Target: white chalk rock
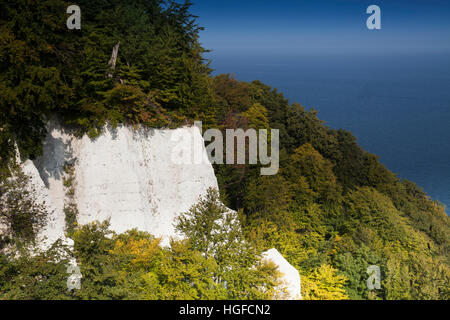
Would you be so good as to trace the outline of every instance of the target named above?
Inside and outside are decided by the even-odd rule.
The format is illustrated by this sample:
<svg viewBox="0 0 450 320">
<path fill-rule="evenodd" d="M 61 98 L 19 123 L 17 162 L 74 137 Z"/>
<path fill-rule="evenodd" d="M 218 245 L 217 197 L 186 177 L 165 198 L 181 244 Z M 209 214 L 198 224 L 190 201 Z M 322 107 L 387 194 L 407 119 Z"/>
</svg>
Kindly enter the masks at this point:
<svg viewBox="0 0 450 320">
<path fill-rule="evenodd" d="M 114 129 L 106 127 L 101 135 L 95 139 L 91 139 L 87 136 L 77 137 L 55 123 L 50 123 L 48 135 L 43 146 L 43 156 L 33 161 L 26 161 L 23 165 L 24 172 L 31 177 L 38 201 L 45 204 L 49 210 L 48 222 L 39 235 L 42 249 L 60 238 L 70 246 L 74 241 L 65 237 L 65 218 L 64 207 L 67 201 L 66 192 L 63 181 L 65 175 L 64 168 L 66 164 L 74 165 L 74 198 L 78 211 L 77 222 L 82 225 L 95 221 L 109 221 L 111 230 L 121 233 L 135 228 L 163 238 L 163 245 L 167 245 L 170 236 L 177 236 L 174 229 L 174 221 L 180 214 L 189 210 L 210 187 L 218 189 L 217 180 L 212 166 L 207 159 L 203 138 L 198 127 L 185 127 L 173 130 L 139 129 L 123 126 Z M 300 286 L 300 277 L 298 271 L 285 260 L 275 248 L 263 253 L 263 258 L 276 264 L 282 276 L 278 299 L 301 299 Z"/>
<path fill-rule="evenodd" d="M 49 225 L 43 233 L 51 240 L 63 236 L 65 225 L 64 204 L 67 200 L 63 183 L 64 167 L 66 163 L 75 164 L 75 200 L 78 210 L 77 220 L 79 224 L 86 224 L 95 221 L 110 221 L 111 230 L 121 233 L 134 228 L 149 232 L 158 237 L 163 237 L 163 243 L 167 244 L 170 236 L 175 236 L 174 219 L 197 202 L 200 196 L 206 193 L 209 187 L 218 188 L 217 181 L 211 164 L 207 161 L 195 162 L 195 158 L 207 159 L 206 152 L 200 130 L 196 127 L 185 127 L 173 130 L 135 129 L 125 126 L 120 126 L 116 129 L 108 128 L 96 139 L 91 139 L 85 135 L 80 139 L 68 133 L 54 122 L 49 128 L 49 134 L 44 143 L 44 152 L 42 157 L 34 161 L 35 169 L 30 161 L 26 162 L 27 173 L 31 175 L 34 182 L 45 189 L 37 196 L 50 205 L 53 212 L 49 221 Z M 175 151 L 192 150 L 192 162 L 180 164 L 173 160 Z M 173 137 L 184 137 L 179 142 Z M 180 143 L 187 145 L 180 148 Z M 197 150 L 201 155 L 194 155 Z"/>
<path fill-rule="evenodd" d="M 276 289 L 277 294 L 275 298 L 278 300 L 302 300 L 301 291 L 301 282 L 300 275 L 297 269 L 290 264 L 277 250 L 273 248 L 267 251 L 262 254 L 262 260 L 272 262 L 277 266 L 280 273 L 281 282 Z"/>
<path fill-rule="evenodd" d="M 22 164 L 22 169 L 25 174 L 30 177 L 30 188 L 34 190 L 37 202 L 37 204 L 45 206 L 48 214 L 47 219 L 47 223 L 39 233 L 37 241 L 40 247 L 45 248 L 49 246 L 57 240 L 59 239 L 66 240 L 64 232 L 65 222 L 65 218 L 64 213 L 57 210 L 51 197 L 48 189 L 41 178 L 39 173 L 32 161 L 28 160 Z"/>
</svg>

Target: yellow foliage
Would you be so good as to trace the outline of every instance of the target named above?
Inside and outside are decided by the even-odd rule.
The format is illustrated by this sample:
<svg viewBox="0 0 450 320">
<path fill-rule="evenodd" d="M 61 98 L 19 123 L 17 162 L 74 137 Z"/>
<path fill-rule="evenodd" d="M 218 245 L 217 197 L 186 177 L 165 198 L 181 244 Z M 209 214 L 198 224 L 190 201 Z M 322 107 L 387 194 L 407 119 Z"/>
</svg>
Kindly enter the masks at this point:
<svg viewBox="0 0 450 320">
<path fill-rule="evenodd" d="M 132 236 L 131 238 L 126 241 L 126 242 L 120 239 L 117 240 L 114 247 L 111 251 L 112 254 L 123 258 L 127 260 L 127 264 L 126 269 L 134 269 L 149 268 L 153 266 L 156 259 L 160 253 L 160 238 L 142 238 L 138 239 Z"/>
<path fill-rule="evenodd" d="M 344 276 L 336 274 L 337 270 L 331 266 L 324 264 L 322 266 L 314 270 L 312 273 L 302 277 L 302 295 L 305 300 L 344 300 L 349 299 L 343 287 L 347 280 L 348 279 Z"/>
<path fill-rule="evenodd" d="M 267 117 L 267 109 L 259 103 L 255 103 L 245 112 L 242 114 L 249 120 L 249 124 L 251 128 L 258 129 L 264 129 L 268 130 L 270 126 L 269 121 Z"/>
<path fill-rule="evenodd" d="M 253 244 L 257 248 L 264 250 L 275 248 L 293 265 L 298 265 L 303 261 L 307 260 L 310 255 L 318 254 L 314 248 L 304 248 L 299 242 L 299 236 L 293 229 L 288 226 L 285 228 L 281 228 L 271 221 L 265 220 L 259 220 L 258 222 L 252 225 L 248 233 L 248 238 Z"/>
</svg>

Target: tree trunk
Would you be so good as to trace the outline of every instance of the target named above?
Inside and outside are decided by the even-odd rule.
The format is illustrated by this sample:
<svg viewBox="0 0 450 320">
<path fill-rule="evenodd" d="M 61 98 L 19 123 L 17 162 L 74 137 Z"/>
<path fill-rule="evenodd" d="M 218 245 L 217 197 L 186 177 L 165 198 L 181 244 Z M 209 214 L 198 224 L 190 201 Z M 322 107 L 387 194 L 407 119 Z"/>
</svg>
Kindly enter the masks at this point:
<svg viewBox="0 0 450 320">
<path fill-rule="evenodd" d="M 115 69 L 118 55 L 120 44 L 120 40 L 114 47 L 112 53 L 111 58 L 108 64 L 110 67 L 110 71 L 111 71 L 108 75 L 109 79 L 113 77 L 113 73 Z"/>
</svg>

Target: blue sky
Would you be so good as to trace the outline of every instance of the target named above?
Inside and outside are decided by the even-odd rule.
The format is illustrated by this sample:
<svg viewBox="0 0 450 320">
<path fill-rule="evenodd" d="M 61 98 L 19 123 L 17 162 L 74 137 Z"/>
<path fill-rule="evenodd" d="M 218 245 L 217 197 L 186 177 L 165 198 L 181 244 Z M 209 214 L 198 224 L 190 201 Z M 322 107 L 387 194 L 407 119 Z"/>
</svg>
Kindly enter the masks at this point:
<svg viewBox="0 0 450 320">
<path fill-rule="evenodd" d="M 255 54 L 277 54 L 281 53 L 296 54 L 311 54 L 374 53 L 409 53 L 450 52 L 450 0 L 391 0 L 387 1 L 345 0 L 258 0 L 230 0 L 226 1 L 204 0 L 194 0 L 193 13 L 199 16 L 199 24 L 207 29 L 201 33 L 201 41 L 205 47 L 224 54 L 242 53 Z M 369 31 L 366 27 L 366 8 L 372 4 L 376 4 L 381 8 L 382 20 L 382 30 Z"/>
</svg>

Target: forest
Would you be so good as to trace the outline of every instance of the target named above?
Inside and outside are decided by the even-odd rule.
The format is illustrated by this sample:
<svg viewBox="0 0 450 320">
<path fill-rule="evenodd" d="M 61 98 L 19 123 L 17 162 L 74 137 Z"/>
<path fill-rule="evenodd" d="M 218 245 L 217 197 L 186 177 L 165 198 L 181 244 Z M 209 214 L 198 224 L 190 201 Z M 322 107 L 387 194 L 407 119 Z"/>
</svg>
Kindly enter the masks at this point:
<svg viewBox="0 0 450 320">
<path fill-rule="evenodd" d="M 301 273 L 303 299 L 319 300 L 342 299 L 450 299 L 450 224 L 444 206 L 431 199 L 413 182 L 401 179 L 381 164 L 376 156 L 363 150 L 349 131 L 329 129 L 314 110 L 288 101 L 281 92 L 259 81 L 243 82 L 228 74 L 214 75 L 199 39 L 200 26 L 191 11 L 191 3 L 160 0 L 81 0 L 77 2 L 82 11 L 82 29 L 68 31 L 66 9 L 71 3 L 61 0 L 18 0 L 13 2 L 0 1 L 0 222 L 8 227 L 0 233 L 0 299 L 267 299 L 273 297 L 278 278 L 274 265 L 259 263 L 261 252 L 274 247 Z M 46 121 L 56 116 L 80 135 L 98 136 L 105 124 L 143 125 L 155 128 L 174 128 L 200 120 L 205 129 L 278 129 L 280 136 L 280 170 L 276 176 L 260 176 L 260 165 L 214 165 L 220 191 L 212 190 L 178 220 L 177 229 L 187 237 L 184 241 L 172 241 L 170 248 L 161 247 L 153 235 L 133 230 L 123 234 L 114 234 L 104 222 L 78 227 L 69 213 L 65 218 L 72 222 L 66 231 L 74 241 L 72 254 L 79 264 L 83 275 L 81 290 L 68 292 L 66 285 L 68 248 L 62 243 L 56 243 L 48 250 L 33 255 L 30 250 L 46 216 L 45 210 L 34 202 L 34 193 L 26 188 L 28 179 L 15 164 L 17 155 L 24 159 L 33 159 L 42 154 L 42 141 L 46 134 Z M 369 265 L 381 267 L 381 290 L 369 290 L 366 285 Z M 238 225 L 230 218 L 221 223 L 216 220 L 226 212 L 226 206 L 237 211 Z M 113 47 L 121 43 L 115 67 L 109 64 Z"/>
</svg>

